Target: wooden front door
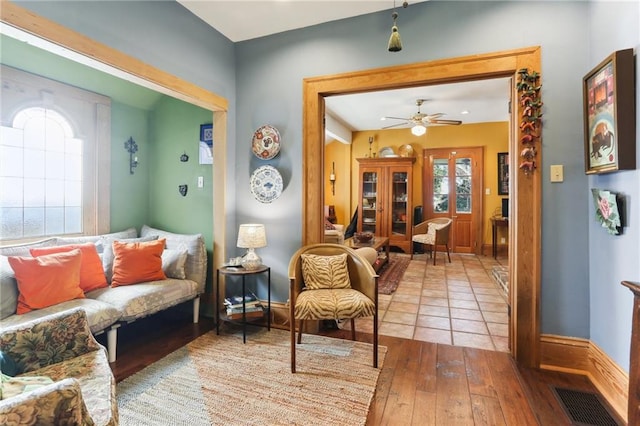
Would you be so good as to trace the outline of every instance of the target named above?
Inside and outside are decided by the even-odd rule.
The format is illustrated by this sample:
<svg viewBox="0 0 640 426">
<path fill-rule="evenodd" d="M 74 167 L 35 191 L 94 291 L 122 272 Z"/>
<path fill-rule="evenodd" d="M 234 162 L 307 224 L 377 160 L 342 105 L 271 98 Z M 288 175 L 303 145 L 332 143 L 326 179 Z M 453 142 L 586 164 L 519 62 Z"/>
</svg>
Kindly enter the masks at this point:
<svg viewBox="0 0 640 426">
<path fill-rule="evenodd" d="M 424 149 L 423 154 L 423 198 L 424 218 L 447 217 L 453 219 L 450 238 L 450 248 L 452 252 L 481 254 L 481 247 L 482 201 L 483 147 L 472 147 L 470 148 L 456 148 Z"/>
</svg>

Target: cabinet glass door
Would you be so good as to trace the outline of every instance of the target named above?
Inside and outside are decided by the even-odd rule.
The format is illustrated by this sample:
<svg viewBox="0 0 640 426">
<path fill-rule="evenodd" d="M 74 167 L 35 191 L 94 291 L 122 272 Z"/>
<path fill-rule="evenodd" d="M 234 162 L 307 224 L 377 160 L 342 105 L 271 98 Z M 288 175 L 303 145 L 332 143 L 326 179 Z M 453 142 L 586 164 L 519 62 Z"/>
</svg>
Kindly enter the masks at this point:
<svg viewBox="0 0 640 426">
<path fill-rule="evenodd" d="M 406 172 L 393 171 L 391 174 L 391 185 L 392 191 L 391 196 L 392 214 L 391 218 L 392 224 L 391 235 L 401 235 L 403 236 L 408 234 L 408 227 L 410 215 L 408 205 L 409 190 L 408 173 Z"/>
<path fill-rule="evenodd" d="M 361 202 L 362 210 L 362 222 L 361 227 L 362 231 L 368 231 L 375 234 L 377 229 L 377 210 L 379 207 L 379 200 L 378 183 L 379 173 L 375 171 L 368 171 L 363 172 L 362 181 L 362 198 Z"/>
</svg>

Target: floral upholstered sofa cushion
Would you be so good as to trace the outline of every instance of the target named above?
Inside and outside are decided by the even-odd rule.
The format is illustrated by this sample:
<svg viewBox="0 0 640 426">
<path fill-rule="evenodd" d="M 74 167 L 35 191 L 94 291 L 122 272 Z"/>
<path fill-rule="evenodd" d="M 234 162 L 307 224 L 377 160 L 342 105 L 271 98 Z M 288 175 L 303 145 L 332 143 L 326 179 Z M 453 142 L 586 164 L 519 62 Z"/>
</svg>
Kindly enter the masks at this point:
<svg viewBox="0 0 640 426">
<path fill-rule="evenodd" d="M 18 376 L 43 376 L 51 378 L 55 383 L 0 401 L 0 424 L 61 424 L 118 425 L 117 401 L 115 395 L 115 380 L 108 363 L 106 350 L 94 338 L 89 328 L 86 315 L 82 309 L 77 308 L 72 310 L 52 315 L 11 327 L 5 328 L 0 332 L 0 345 L 5 353 L 13 359 L 22 373 Z"/>
</svg>

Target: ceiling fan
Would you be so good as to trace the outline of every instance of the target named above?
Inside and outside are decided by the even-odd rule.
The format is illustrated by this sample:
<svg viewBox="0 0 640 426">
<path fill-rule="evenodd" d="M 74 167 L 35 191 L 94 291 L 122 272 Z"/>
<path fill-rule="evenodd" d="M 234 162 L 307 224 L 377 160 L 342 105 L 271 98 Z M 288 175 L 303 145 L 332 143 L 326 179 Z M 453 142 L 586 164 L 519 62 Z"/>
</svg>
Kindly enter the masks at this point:
<svg viewBox="0 0 640 426">
<path fill-rule="evenodd" d="M 408 118 L 394 117 L 383 117 L 384 120 L 388 119 L 401 120 L 404 122 L 382 127 L 385 129 L 406 125 L 412 125 L 412 133 L 417 136 L 420 136 L 426 133 L 426 126 L 431 125 L 459 125 L 463 122 L 459 120 L 454 120 L 440 119 L 445 113 L 440 113 L 430 114 L 422 113 L 420 109 L 422 104 L 427 100 L 425 99 L 417 99 L 416 102 L 418 109 L 417 113 Z"/>
</svg>

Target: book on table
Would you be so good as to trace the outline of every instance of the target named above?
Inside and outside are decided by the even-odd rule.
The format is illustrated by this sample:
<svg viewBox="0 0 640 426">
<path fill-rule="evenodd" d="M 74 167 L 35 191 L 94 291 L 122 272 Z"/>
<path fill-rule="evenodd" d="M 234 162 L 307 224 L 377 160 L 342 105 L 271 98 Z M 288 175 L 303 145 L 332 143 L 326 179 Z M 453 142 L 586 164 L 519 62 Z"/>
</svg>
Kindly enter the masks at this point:
<svg viewBox="0 0 640 426">
<path fill-rule="evenodd" d="M 225 298 L 224 303 L 225 307 L 230 308 L 238 308 L 242 309 L 243 303 L 243 296 L 239 295 L 236 295 Z M 244 297 L 244 306 L 248 308 L 248 307 L 252 307 L 256 306 L 260 304 L 260 302 L 256 295 L 252 292 L 248 292 Z"/>
<path fill-rule="evenodd" d="M 261 305 L 259 305 L 250 308 L 246 308 L 246 312 L 245 310 L 244 314 L 242 308 L 238 309 L 227 309 L 226 313 L 228 318 L 231 319 L 255 318 L 259 318 L 264 315 L 264 311 Z"/>
</svg>

